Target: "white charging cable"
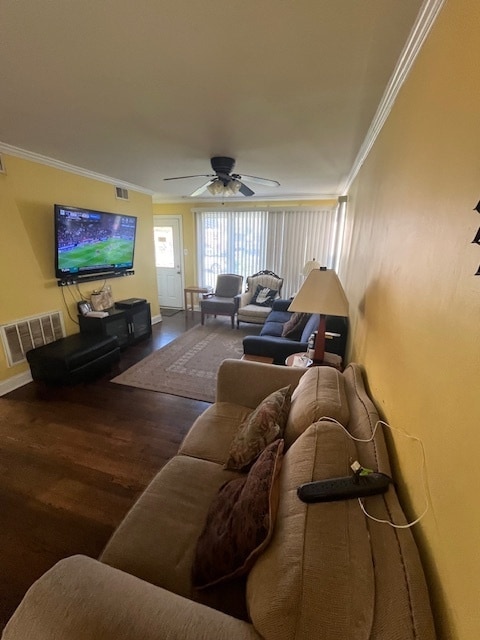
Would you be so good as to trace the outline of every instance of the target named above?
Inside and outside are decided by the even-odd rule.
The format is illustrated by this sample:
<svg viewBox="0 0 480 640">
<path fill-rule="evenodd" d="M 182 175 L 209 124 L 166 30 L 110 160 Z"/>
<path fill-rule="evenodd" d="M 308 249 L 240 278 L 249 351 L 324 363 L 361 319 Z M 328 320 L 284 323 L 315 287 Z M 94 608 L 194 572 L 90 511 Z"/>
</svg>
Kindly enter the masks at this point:
<svg viewBox="0 0 480 640">
<path fill-rule="evenodd" d="M 337 420 L 328 416 L 323 416 L 320 420 L 332 422 L 338 426 L 354 441 L 364 443 L 372 442 L 374 438 L 379 425 L 383 425 L 392 431 L 396 431 L 403 436 L 419 443 L 422 456 L 422 478 L 424 490 L 425 507 L 422 513 L 412 522 L 402 525 L 393 523 L 389 520 L 376 518 L 367 512 L 361 498 L 358 498 L 359 505 L 365 516 L 381 524 L 387 524 L 394 528 L 402 529 L 406 529 L 411 527 L 418 523 L 426 514 L 429 508 L 428 493 L 426 475 L 426 458 L 424 446 L 422 440 L 390 425 L 384 421 L 378 420 L 373 429 L 371 438 L 366 439 L 356 438 Z"/>
</svg>

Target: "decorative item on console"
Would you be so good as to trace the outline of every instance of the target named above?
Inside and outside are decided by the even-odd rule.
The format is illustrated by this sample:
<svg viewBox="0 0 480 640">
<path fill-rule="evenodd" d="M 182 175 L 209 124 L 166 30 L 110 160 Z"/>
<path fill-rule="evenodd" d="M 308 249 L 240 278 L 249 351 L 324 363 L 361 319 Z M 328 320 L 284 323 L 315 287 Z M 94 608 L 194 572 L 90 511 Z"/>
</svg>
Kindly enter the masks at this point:
<svg viewBox="0 0 480 640">
<path fill-rule="evenodd" d="M 90 299 L 92 308 L 96 311 L 106 311 L 114 306 L 114 302 L 110 285 L 105 285 L 101 290 L 93 291 Z"/>
</svg>

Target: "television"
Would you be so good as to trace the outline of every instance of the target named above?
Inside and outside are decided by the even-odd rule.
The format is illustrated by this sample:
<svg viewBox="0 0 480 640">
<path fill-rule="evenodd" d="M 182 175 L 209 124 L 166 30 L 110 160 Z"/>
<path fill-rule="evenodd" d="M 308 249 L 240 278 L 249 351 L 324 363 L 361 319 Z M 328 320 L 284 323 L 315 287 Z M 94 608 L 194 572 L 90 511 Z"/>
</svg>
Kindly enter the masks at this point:
<svg viewBox="0 0 480 640">
<path fill-rule="evenodd" d="M 54 208 L 55 228 L 55 266 L 56 278 L 63 283 L 76 282 L 80 280 L 97 279 L 103 277 L 115 277 L 127 274 L 133 267 L 137 218 L 130 215 L 118 214 L 55 204 Z"/>
</svg>

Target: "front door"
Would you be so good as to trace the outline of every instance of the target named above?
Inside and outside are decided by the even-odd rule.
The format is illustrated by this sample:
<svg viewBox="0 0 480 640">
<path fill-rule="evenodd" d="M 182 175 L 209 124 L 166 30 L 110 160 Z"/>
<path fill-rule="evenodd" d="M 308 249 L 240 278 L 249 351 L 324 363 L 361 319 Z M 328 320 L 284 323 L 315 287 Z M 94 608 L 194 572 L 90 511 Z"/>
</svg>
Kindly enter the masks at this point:
<svg viewBox="0 0 480 640">
<path fill-rule="evenodd" d="M 154 236 L 157 283 L 159 302 L 160 307 L 183 309 L 183 250 L 182 243 L 180 217 L 154 216 Z"/>
</svg>

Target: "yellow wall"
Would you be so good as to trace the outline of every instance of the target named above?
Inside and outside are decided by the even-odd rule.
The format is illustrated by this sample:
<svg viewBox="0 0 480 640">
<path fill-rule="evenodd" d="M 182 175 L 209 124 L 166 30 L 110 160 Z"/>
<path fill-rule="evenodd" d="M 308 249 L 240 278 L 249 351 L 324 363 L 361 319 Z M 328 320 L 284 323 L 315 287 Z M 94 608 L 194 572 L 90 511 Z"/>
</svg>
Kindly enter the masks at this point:
<svg viewBox="0 0 480 640">
<path fill-rule="evenodd" d="M 348 240 L 341 274 L 351 305 L 351 360 L 364 364 L 372 394 L 391 425 L 424 440 L 431 509 L 413 531 L 419 541 L 431 585 L 439 636 L 444 639 L 475 640 L 480 637 L 480 511 L 478 498 L 480 435 L 480 395 L 477 387 L 480 370 L 480 276 L 473 276 L 480 263 L 480 246 L 471 243 L 480 225 L 480 215 L 473 209 L 480 198 L 480 90 L 478 56 L 480 25 L 480 3 L 476 0 L 458 0 L 445 5 L 402 90 L 386 124 L 349 193 Z M 393 435 L 393 443 L 401 473 L 401 487 L 411 520 L 423 511 L 424 501 L 418 448 L 399 435 Z"/>
<path fill-rule="evenodd" d="M 76 320 L 76 302 L 80 297 L 75 286 L 58 288 L 54 270 L 53 205 L 58 203 L 138 216 L 134 269 L 135 275 L 123 278 L 111 279 L 107 281 L 116 300 L 131 297 L 144 297 L 152 304 L 152 315 L 159 314 L 158 297 L 156 289 L 152 226 L 152 205 L 150 196 L 131 191 L 127 202 L 116 199 L 112 185 L 12 156 L 2 154 L 7 174 L 0 174 L 0 325 L 25 317 L 59 309 L 63 311 L 67 334 L 78 332 L 78 325 L 69 318 L 69 314 Z M 29 369 L 26 364 L 8 368 L 4 352 L 0 347 L 0 382 Z M 80 291 L 86 296 L 104 283 L 100 280 L 79 285 Z"/>
</svg>

